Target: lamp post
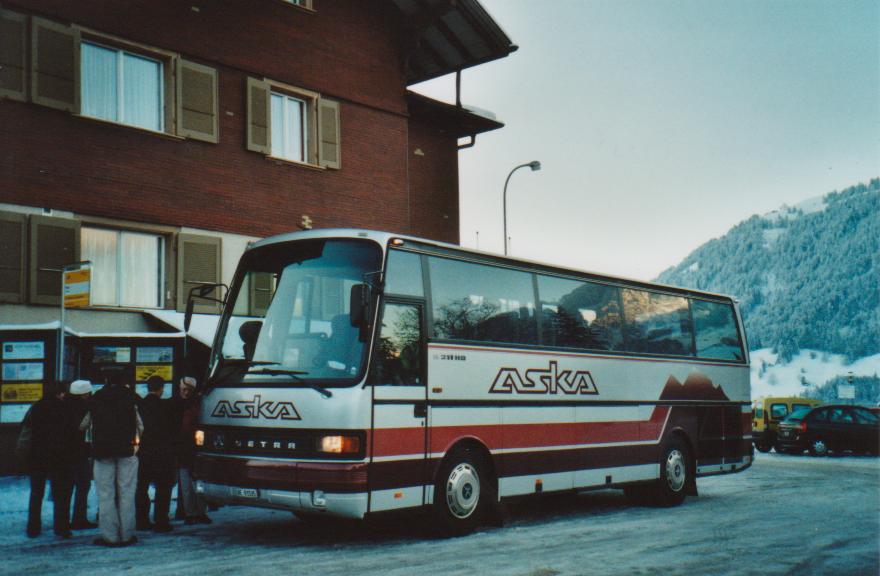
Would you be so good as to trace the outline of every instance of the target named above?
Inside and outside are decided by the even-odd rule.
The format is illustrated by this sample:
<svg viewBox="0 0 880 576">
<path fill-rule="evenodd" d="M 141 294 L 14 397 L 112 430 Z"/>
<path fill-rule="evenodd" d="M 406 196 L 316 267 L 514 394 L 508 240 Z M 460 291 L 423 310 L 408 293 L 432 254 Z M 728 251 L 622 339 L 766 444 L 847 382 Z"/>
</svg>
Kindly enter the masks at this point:
<svg viewBox="0 0 880 576">
<path fill-rule="evenodd" d="M 528 167 L 533 171 L 537 171 L 541 169 L 541 163 L 537 160 L 519 165 L 515 167 L 510 171 L 504 184 L 503 197 L 503 216 L 504 238 L 504 254 L 507 255 L 508 251 L 507 219 L 506 212 L 507 214 L 507 187 L 510 179 L 514 172 L 521 168 Z"/>
</svg>

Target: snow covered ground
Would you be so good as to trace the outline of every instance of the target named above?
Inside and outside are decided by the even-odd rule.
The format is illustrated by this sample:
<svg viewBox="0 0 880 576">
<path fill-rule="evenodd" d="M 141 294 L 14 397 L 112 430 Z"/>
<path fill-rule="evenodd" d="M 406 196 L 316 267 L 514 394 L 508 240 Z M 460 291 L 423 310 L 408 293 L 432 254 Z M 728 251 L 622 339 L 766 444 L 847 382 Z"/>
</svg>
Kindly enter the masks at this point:
<svg viewBox="0 0 880 576">
<path fill-rule="evenodd" d="M 25 478 L 0 478 L 0 574 L 138 574 L 188 576 L 219 574 L 369 575 L 400 576 L 413 574 L 535 576 L 590 574 L 713 574 L 877 574 L 880 569 L 880 460 L 866 457 L 813 458 L 760 453 L 753 467 L 740 474 L 700 479 L 700 496 L 675 509 L 635 508 L 617 491 L 539 497 L 509 506 L 509 519 L 503 528 L 488 528 L 466 537 L 442 540 L 429 537 L 422 515 L 367 524 L 310 525 L 285 512 L 229 507 L 213 513 L 214 525 L 185 527 L 178 524 L 171 534 L 140 533 L 141 541 L 130 548 L 108 549 L 90 545 L 97 531 L 77 533 L 72 540 L 58 540 L 50 533 L 32 540 L 25 537 L 27 486 Z M 51 522 L 51 505 L 47 503 L 43 523 Z"/>
<path fill-rule="evenodd" d="M 811 386 L 818 386 L 837 376 L 846 376 L 850 371 L 856 376 L 865 376 L 880 375 L 880 354 L 862 358 L 851 364 L 846 363 L 843 356 L 831 354 L 822 351 L 802 350 L 788 364 L 783 364 L 778 361 L 778 355 L 773 353 L 770 348 L 750 351 L 752 399 L 770 396 L 798 396 L 808 389 L 802 383 L 803 379 Z"/>
</svg>

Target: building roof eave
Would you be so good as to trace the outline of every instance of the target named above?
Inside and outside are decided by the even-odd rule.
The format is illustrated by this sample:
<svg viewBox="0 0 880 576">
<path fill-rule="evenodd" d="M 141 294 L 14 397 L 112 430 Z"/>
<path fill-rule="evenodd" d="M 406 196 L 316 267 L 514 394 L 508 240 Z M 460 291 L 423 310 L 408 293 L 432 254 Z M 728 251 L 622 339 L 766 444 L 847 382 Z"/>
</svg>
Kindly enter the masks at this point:
<svg viewBox="0 0 880 576">
<path fill-rule="evenodd" d="M 391 0 L 402 14 L 406 37 L 404 71 L 408 85 L 428 80 L 505 57 L 518 48 L 477 0 Z"/>
<path fill-rule="evenodd" d="M 451 134 L 459 138 L 484 133 L 504 127 L 504 123 L 469 109 L 442 102 L 408 90 L 407 97 L 410 116 L 416 118 L 423 119 L 439 127 L 443 131 Z"/>
</svg>

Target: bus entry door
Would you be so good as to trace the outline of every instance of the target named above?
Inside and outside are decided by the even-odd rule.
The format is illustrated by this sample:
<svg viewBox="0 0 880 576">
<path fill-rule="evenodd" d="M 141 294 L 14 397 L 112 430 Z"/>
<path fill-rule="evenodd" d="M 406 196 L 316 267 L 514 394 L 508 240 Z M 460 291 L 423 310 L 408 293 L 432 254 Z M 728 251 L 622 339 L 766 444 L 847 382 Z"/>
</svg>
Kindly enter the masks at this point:
<svg viewBox="0 0 880 576">
<path fill-rule="evenodd" d="M 388 300 L 383 305 L 379 337 L 374 347 L 370 379 L 373 390 L 373 429 L 369 479 L 370 480 L 370 512 L 420 506 L 425 503 L 427 422 L 427 399 L 423 305 L 420 301 Z"/>
</svg>

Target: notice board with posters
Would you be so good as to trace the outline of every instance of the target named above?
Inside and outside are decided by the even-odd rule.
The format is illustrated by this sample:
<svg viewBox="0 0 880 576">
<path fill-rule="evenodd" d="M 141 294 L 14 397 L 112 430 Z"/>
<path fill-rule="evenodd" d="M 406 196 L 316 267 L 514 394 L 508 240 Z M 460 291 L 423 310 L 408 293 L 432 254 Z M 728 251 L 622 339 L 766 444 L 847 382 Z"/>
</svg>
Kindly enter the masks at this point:
<svg viewBox="0 0 880 576">
<path fill-rule="evenodd" d="M 91 380 L 96 391 L 103 386 L 111 372 L 120 372 L 125 382 L 135 390 L 138 395 L 145 396 L 147 392 L 147 380 L 152 376 L 159 376 L 164 381 L 163 398 L 170 398 L 174 391 L 174 383 L 183 364 L 183 338 L 179 336 L 164 336 L 158 334 L 138 336 L 83 336 L 81 370 L 82 376 Z"/>
<path fill-rule="evenodd" d="M 57 333 L 57 329 L 33 330 L 0 330 L 0 425 L 19 425 L 32 404 L 42 398 L 47 385 L 54 380 Z"/>
</svg>

